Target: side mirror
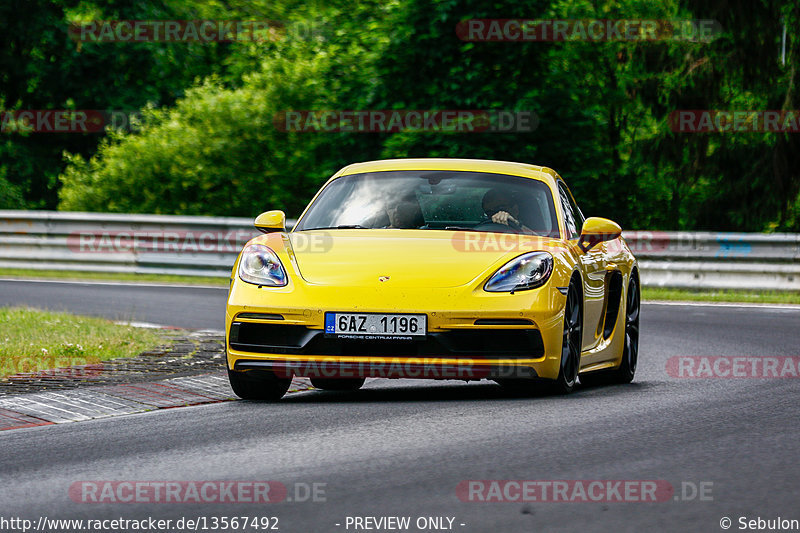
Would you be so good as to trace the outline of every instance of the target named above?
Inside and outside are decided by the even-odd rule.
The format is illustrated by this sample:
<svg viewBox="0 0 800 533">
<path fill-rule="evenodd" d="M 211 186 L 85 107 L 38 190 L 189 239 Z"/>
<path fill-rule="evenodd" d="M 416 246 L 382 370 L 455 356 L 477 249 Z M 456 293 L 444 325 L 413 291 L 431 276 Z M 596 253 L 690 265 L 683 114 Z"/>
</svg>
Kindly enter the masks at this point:
<svg viewBox="0 0 800 533">
<path fill-rule="evenodd" d="M 599 217 L 589 217 L 584 223 L 578 243 L 579 248 L 584 252 L 588 251 L 599 243 L 616 239 L 621 235 L 621 230 L 620 226 L 611 220 Z"/>
<path fill-rule="evenodd" d="M 286 217 L 284 212 L 280 210 L 271 210 L 263 213 L 257 216 L 254 222 L 254 226 L 260 231 L 264 233 L 268 233 L 280 231 L 285 231 L 285 221 Z"/>
</svg>

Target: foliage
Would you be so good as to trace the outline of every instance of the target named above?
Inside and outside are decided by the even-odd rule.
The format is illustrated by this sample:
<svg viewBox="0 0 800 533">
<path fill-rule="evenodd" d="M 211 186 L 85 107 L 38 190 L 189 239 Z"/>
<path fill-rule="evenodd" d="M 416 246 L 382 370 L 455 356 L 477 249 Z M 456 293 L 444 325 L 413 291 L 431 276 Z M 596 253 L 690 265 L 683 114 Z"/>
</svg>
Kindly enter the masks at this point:
<svg viewBox="0 0 800 533">
<path fill-rule="evenodd" d="M 308 201 L 308 196 L 345 160 L 350 140 L 346 135 L 328 136 L 319 133 L 281 131 L 276 125 L 282 113 L 288 110 L 335 109 L 350 105 L 373 80 L 370 67 L 377 52 L 357 43 L 338 24 L 344 12 L 329 8 L 320 24 L 332 28 L 325 38 L 288 38 L 269 51 L 257 71 L 244 76 L 241 88 L 227 88 L 213 78 L 187 91 L 172 109 L 146 109 L 141 130 L 136 133 L 114 132 L 101 144 L 98 154 L 88 160 L 78 155 L 67 154 L 69 164 L 62 177 L 61 209 L 73 210 L 220 215 L 256 215 L 267 206 L 279 206 L 296 215 Z"/>
<path fill-rule="evenodd" d="M 53 207 L 60 172 L 60 209 L 251 216 L 268 208 L 282 208 L 295 217 L 329 174 L 347 163 L 382 157 L 472 157 L 524 161 L 553 167 L 566 178 L 587 215 L 608 216 L 627 228 L 800 231 L 800 138 L 794 133 L 683 133 L 670 130 L 670 114 L 679 109 L 738 110 L 797 110 L 799 6 L 770 0 L 733 0 L 721 4 L 707 0 L 531 0 L 523 6 L 511 0 L 344 2 L 287 4 L 240 0 L 203 2 L 187 0 L 148 4 L 131 0 L 102 2 L 49 1 L 27 22 L 40 29 L 35 46 L 19 57 L 29 64 L 0 79 L 0 99 L 10 108 L 145 106 L 142 129 L 99 136 L 7 136 L 0 146 L 0 206 Z M 276 19 L 287 23 L 285 40 L 209 45 L 190 44 L 66 46 L 46 30 L 58 22 L 95 12 L 111 18 L 205 18 Z M 541 19 L 716 19 L 722 32 L 710 41 L 669 40 L 529 42 L 466 42 L 456 37 L 456 24 L 473 18 L 509 18 L 529 14 Z M 281 111 L 326 109 L 529 110 L 539 116 L 536 130 L 508 133 L 399 132 L 395 133 L 285 132 L 274 124 Z M 84 73 L 98 67 L 101 87 L 65 75 L 65 68 Z M 788 30 L 785 64 L 779 59 L 784 22 Z M 58 147 L 67 153 L 63 162 L 52 159 Z"/>
<path fill-rule="evenodd" d="M 236 12 L 227 11 L 220 2 L 113 0 L 5 0 L 0 7 L 0 110 L 55 110 L 74 109 L 135 111 L 147 104 L 158 107 L 172 105 L 196 79 L 217 74 L 227 83 L 236 83 L 235 66 L 226 60 L 239 43 L 143 42 L 79 42 L 69 37 L 68 24 L 96 20 L 189 20 L 203 18 L 237 18 Z M 0 141 L 0 208 L 56 208 L 59 182 L 57 177 L 64 168 L 63 151 L 87 156 L 93 153 L 102 137 L 96 133 L 39 133 L 23 134 L 5 132 Z"/>
</svg>

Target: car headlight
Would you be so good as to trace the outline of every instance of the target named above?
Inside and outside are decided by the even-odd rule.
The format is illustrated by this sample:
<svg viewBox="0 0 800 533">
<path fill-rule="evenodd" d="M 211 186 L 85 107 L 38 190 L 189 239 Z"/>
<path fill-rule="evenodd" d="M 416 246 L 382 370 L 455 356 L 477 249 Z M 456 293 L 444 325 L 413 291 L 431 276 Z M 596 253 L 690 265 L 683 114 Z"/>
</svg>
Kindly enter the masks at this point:
<svg viewBox="0 0 800 533">
<path fill-rule="evenodd" d="M 278 287 L 287 285 L 287 275 L 278 257 L 273 250 L 266 246 L 258 244 L 252 244 L 245 247 L 239 263 L 238 273 L 240 278 L 246 282 L 263 286 L 269 286 Z"/>
<path fill-rule="evenodd" d="M 547 252 L 530 252 L 511 260 L 498 270 L 485 284 L 484 289 L 489 292 L 509 292 L 532 289 L 543 285 L 549 278 L 553 269 L 553 257 Z"/>
</svg>

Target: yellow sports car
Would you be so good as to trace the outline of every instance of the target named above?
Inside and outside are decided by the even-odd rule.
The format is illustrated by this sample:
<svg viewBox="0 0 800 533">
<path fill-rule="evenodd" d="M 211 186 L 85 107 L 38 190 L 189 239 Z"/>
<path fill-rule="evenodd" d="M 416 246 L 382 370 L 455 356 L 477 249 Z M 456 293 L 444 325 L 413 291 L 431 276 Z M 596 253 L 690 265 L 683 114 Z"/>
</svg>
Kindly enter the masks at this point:
<svg viewBox="0 0 800 533">
<path fill-rule="evenodd" d="M 277 400 L 285 394 L 293 376 L 308 376 L 319 389 L 354 390 L 362 387 L 365 377 L 491 380 L 518 390 L 533 391 L 546 387 L 558 393 L 570 393 L 579 377 L 582 382 L 630 382 L 634 377 L 638 353 L 640 286 L 636 261 L 614 222 L 601 218 L 584 218 L 562 178 L 550 168 L 513 162 L 460 159 L 396 159 L 353 164 L 341 169 L 323 186 L 289 232 L 282 211 L 269 211 L 256 218 L 255 227 L 265 233 L 246 243 L 233 268 L 226 310 L 227 371 L 233 391 L 244 399 Z"/>
</svg>

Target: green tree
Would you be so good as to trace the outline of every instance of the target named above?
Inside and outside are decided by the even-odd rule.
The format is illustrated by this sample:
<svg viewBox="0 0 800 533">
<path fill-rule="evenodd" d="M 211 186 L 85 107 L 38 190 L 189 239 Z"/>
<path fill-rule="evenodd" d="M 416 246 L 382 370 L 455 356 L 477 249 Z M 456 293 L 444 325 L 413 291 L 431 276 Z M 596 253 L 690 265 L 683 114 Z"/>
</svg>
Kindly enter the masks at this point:
<svg viewBox="0 0 800 533">
<path fill-rule="evenodd" d="M 194 0 L 145 2 L 138 0 L 6 0 L 0 4 L 0 110 L 82 109 L 135 111 L 148 104 L 159 107 L 173 104 L 197 78 L 217 74 L 227 83 L 235 83 L 234 65 L 225 61 L 239 47 L 238 43 L 77 42 L 68 35 L 68 24 L 96 20 L 157 20 L 235 17 L 247 11 L 232 11 L 220 3 L 206 3 Z M 0 179 L 0 208 L 55 208 L 57 203 L 58 176 L 64 168 L 63 151 L 87 156 L 93 153 L 103 135 L 95 133 L 21 133 L 5 132 L 0 140 L 0 163 L 4 169 Z M 272 10 L 259 16 L 270 18 Z M 238 8 L 246 3 L 236 2 Z"/>
<path fill-rule="evenodd" d="M 523 11 L 542 19 L 644 19 L 667 20 L 715 19 L 723 31 L 711 42 L 672 39 L 595 42 L 465 42 L 456 37 L 456 24 L 474 18 L 509 18 L 520 13 L 520 5 L 511 1 L 410 1 L 385 3 L 305 5 L 277 13 L 293 24 L 312 20 L 320 30 L 310 38 L 268 43 L 238 43 L 209 80 L 194 86 L 172 107 L 158 108 L 170 102 L 154 100 L 141 133 L 115 133 L 93 154 L 69 149 L 60 208 L 164 213 L 253 214 L 267 207 L 280 207 L 296 215 L 323 180 L 343 164 L 380 157 L 468 157 L 516 160 L 552 166 L 566 178 L 587 215 L 608 216 L 627 228 L 760 230 L 799 229 L 800 209 L 797 135 L 781 133 L 686 133 L 671 131 L 670 114 L 681 109 L 738 110 L 797 109 L 797 41 L 791 29 L 800 27 L 797 6 L 769 0 L 733 0 L 724 4 L 678 0 L 531 0 Z M 488 109 L 536 112 L 539 119 L 536 130 L 511 133 L 402 132 L 389 134 L 283 132 L 270 122 L 282 111 L 302 109 Z M 778 57 L 783 22 L 790 28 L 785 65 Z M 234 3 L 232 10 L 248 10 L 247 3 Z M 20 189 L 5 188 L 10 198 Z M 214 2 L 203 9 L 221 9 Z"/>
<path fill-rule="evenodd" d="M 368 31 L 386 31 L 380 25 L 380 9 L 354 20 L 351 6 L 326 6 L 323 11 L 303 13 L 307 20 L 327 29 L 312 36 L 288 34 L 286 39 L 261 50 L 263 55 L 258 70 L 244 76 L 240 87 L 231 88 L 213 79 L 193 88 L 171 108 L 146 110 L 142 130 L 134 133 L 116 132 L 101 144 L 97 154 L 87 159 L 79 154 L 67 154 L 69 164 L 62 176 L 61 209 L 74 210 L 251 216 L 269 207 L 283 209 L 297 216 L 311 194 L 337 167 L 351 159 L 353 138 L 344 134 L 283 131 L 275 124 L 283 111 L 358 108 L 360 99 L 374 89 L 375 77 L 371 66 L 380 52 L 380 41 Z M 370 48 L 359 40 L 369 38 Z M 356 23 L 361 30 L 351 32 Z"/>
</svg>

